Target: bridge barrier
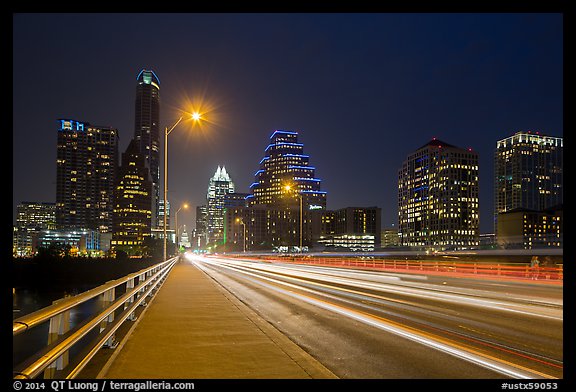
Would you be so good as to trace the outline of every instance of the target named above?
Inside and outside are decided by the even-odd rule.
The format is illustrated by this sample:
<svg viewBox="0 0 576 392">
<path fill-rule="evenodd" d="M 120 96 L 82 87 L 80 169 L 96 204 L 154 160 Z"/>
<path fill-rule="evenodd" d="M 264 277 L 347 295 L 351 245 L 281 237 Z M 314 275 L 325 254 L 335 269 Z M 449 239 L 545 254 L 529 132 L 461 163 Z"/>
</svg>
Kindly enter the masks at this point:
<svg viewBox="0 0 576 392">
<path fill-rule="evenodd" d="M 271 262 L 283 262 L 347 268 L 359 268 L 412 273 L 418 273 L 481 276 L 493 276 L 505 278 L 513 278 L 546 281 L 563 281 L 563 264 L 556 267 L 543 266 L 535 268 L 525 264 L 515 264 L 475 262 L 457 262 L 430 260 L 389 259 L 341 257 L 282 256 L 260 255 L 262 256 L 252 256 L 253 259 L 264 260 Z M 246 259 L 251 257 L 237 256 Z"/>
<path fill-rule="evenodd" d="M 134 320 L 137 307 L 146 304 L 145 300 L 151 298 L 162 285 L 178 258 L 173 258 L 119 279 L 114 280 L 75 296 L 57 300 L 51 305 L 13 320 L 13 338 L 26 333 L 38 326 L 49 322 L 47 345 L 39 351 L 13 368 L 14 379 L 54 378 L 63 379 L 75 378 L 102 347 L 114 348 L 117 344 L 115 334 L 119 327 L 127 320 Z M 70 330 L 70 316 L 72 311 L 92 300 L 98 300 L 99 310 Z M 70 352 L 73 347 L 79 352 L 70 359 Z M 80 341 L 82 347 L 78 348 Z"/>
</svg>

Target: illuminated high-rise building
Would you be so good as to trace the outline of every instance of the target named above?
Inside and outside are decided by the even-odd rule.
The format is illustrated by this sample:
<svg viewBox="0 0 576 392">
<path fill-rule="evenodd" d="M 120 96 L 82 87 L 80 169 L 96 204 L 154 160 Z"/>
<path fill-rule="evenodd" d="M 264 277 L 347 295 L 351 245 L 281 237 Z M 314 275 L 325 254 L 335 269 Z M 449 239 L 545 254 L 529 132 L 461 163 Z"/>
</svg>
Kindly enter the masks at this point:
<svg viewBox="0 0 576 392">
<path fill-rule="evenodd" d="M 321 190 L 321 179 L 315 177 L 315 168 L 309 164 L 309 155 L 303 154 L 303 144 L 298 142 L 298 132 L 275 130 L 270 137 L 270 142 L 265 151 L 265 155 L 260 162 L 260 168 L 255 174 L 255 181 L 250 187 L 252 193 L 247 199 L 249 205 L 285 206 L 287 203 L 295 205 L 300 203 L 299 197 L 301 197 L 304 210 L 326 209 L 326 192 Z M 290 192 L 285 188 L 290 186 Z"/>
<path fill-rule="evenodd" d="M 470 149 L 459 148 L 439 140 L 434 139 L 409 155 L 398 172 L 399 238 L 403 246 L 443 249 L 460 249 L 479 246 L 479 207 L 478 154 Z"/>
<path fill-rule="evenodd" d="M 17 210 L 16 225 L 13 234 L 13 247 L 14 255 L 23 256 L 32 254 L 32 236 L 36 233 L 42 230 L 51 230 L 56 229 L 55 216 L 56 204 L 47 202 L 23 202 L 17 205 Z"/>
<path fill-rule="evenodd" d="M 137 79 L 135 105 L 135 127 L 134 138 L 141 152 L 145 157 L 152 181 L 152 193 L 151 197 L 152 213 L 152 227 L 156 228 L 163 225 L 163 221 L 159 218 L 160 202 L 160 132 L 159 128 L 160 114 L 160 98 L 159 94 L 160 84 L 159 80 L 156 74 L 151 70 L 142 69 L 139 73 Z"/>
<path fill-rule="evenodd" d="M 321 179 L 315 177 L 315 167 L 310 165 L 309 155 L 304 154 L 303 144 L 298 142 L 298 132 L 277 130 L 272 133 L 259 167 L 255 174 L 255 180 L 250 186 L 250 193 L 246 197 L 246 207 L 239 205 L 229 207 L 225 217 L 225 239 L 228 244 L 249 250 L 258 249 L 293 249 L 301 244 L 305 247 L 310 247 L 316 234 L 314 230 L 313 217 L 319 217 L 326 209 L 326 192 L 321 190 Z"/>
<path fill-rule="evenodd" d="M 112 246 L 129 253 L 140 251 L 145 241 L 151 234 L 151 207 L 150 200 L 152 189 L 152 184 L 144 156 L 140 151 L 136 141 L 132 139 L 126 151 L 122 155 L 122 161 L 119 171 L 116 186 L 113 227 Z"/>
<path fill-rule="evenodd" d="M 89 123 L 66 119 L 58 119 L 57 152 L 56 200 L 56 224 L 59 229 L 90 229 L 105 233 L 112 232 L 112 223 L 114 188 L 118 162 L 118 130 L 110 127 L 99 127 L 90 125 Z"/>
<path fill-rule="evenodd" d="M 554 137 L 542 135 L 538 132 L 529 132 L 518 132 L 507 138 L 497 141 L 495 153 L 494 188 L 495 192 L 494 221 L 495 232 L 497 233 L 498 214 L 517 209 L 526 209 L 536 211 L 541 211 L 563 204 L 563 139 L 559 137 Z"/>
<path fill-rule="evenodd" d="M 226 196 L 234 192 L 235 189 L 234 184 L 224 166 L 221 169 L 219 165 L 214 175 L 210 180 L 207 192 L 207 212 L 206 221 L 207 239 L 209 243 L 217 243 L 222 242 L 224 235 L 224 220 Z"/>
</svg>

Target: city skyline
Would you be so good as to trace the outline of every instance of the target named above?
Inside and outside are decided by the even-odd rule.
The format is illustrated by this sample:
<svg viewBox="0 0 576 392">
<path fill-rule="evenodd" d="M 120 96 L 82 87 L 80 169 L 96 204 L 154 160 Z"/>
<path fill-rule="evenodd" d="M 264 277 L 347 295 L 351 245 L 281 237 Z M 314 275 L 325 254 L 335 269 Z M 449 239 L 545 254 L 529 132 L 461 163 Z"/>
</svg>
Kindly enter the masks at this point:
<svg viewBox="0 0 576 392">
<path fill-rule="evenodd" d="M 13 180 L 14 222 L 16 205 L 23 201 L 55 202 L 57 118 L 65 118 L 117 128 L 120 136 L 119 151 L 124 151 L 134 132 L 134 86 L 140 69 L 152 69 L 160 80 L 161 129 L 171 125 L 188 103 L 197 104 L 198 95 L 208 108 L 207 123 L 200 128 L 179 127 L 169 140 L 169 200 L 174 206 L 186 202 L 193 206 L 204 204 L 205 184 L 217 166 L 226 166 L 239 192 L 248 192 L 261 156 L 262 142 L 275 130 L 296 131 L 312 157 L 324 191 L 328 192 L 328 209 L 339 209 L 350 205 L 381 206 L 383 227 L 397 224 L 397 172 L 406 156 L 435 137 L 458 147 L 471 148 L 479 154 L 480 233 L 492 232 L 494 156 L 497 141 L 529 129 L 557 137 L 563 137 L 562 90 L 562 14 L 552 14 L 158 14 L 65 14 L 66 24 L 55 23 L 62 14 L 14 14 L 13 45 Z M 138 27 L 132 34 L 112 26 L 155 19 L 159 30 L 170 31 L 169 24 L 178 27 L 173 34 L 152 39 L 153 43 L 138 41 Z M 202 35 L 189 54 L 180 52 L 187 37 Z M 192 229 L 195 225 L 194 207 L 178 219 Z M 35 121 L 29 121 L 32 99 L 44 103 L 35 110 Z M 111 26 L 97 34 L 86 28 L 98 24 Z M 145 43 L 158 49 L 150 54 Z M 371 189 L 365 189 L 365 183 L 375 184 Z"/>
</svg>

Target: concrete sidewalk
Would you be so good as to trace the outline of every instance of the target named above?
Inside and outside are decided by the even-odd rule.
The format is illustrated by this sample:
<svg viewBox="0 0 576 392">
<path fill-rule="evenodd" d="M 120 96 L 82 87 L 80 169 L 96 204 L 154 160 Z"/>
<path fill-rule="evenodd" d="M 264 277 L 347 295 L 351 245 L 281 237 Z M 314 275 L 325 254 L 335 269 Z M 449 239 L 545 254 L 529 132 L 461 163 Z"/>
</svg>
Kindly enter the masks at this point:
<svg viewBox="0 0 576 392">
<path fill-rule="evenodd" d="M 231 379 L 276 379 L 337 378 L 330 371 L 195 266 L 182 260 L 174 266 L 163 286 L 136 322 L 132 332 L 116 349 L 115 353 L 99 374 L 97 378 L 124 379 Z"/>
</svg>

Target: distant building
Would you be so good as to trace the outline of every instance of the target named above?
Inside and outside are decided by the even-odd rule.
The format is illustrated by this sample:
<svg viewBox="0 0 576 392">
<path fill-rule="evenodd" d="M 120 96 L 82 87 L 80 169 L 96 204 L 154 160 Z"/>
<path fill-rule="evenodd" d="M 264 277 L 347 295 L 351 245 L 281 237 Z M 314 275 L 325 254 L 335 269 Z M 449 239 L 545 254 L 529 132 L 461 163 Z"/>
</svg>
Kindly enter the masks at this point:
<svg viewBox="0 0 576 392">
<path fill-rule="evenodd" d="M 159 223 L 156 229 L 163 231 L 164 226 L 164 222 L 165 204 L 163 199 L 160 199 L 158 205 L 158 213 Z M 170 229 L 171 225 L 171 213 L 170 202 L 169 200 L 166 204 L 166 226 L 167 230 Z"/>
<path fill-rule="evenodd" d="M 224 166 L 221 169 L 219 165 L 214 175 L 210 180 L 207 192 L 207 239 L 208 243 L 218 244 L 222 242 L 224 237 L 224 225 L 225 203 L 228 195 L 234 193 L 234 184 Z"/>
<path fill-rule="evenodd" d="M 559 205 L 563 203 L 563 139 L 559 137 L 554 137 L 543 135 L 538 132 L 517 132 L 512 136 L 498 141 L 495 152 L 494 189 L 495 193 L 494 218 L 495 234 L 499 237 L 498 226 L 499 214 L 518 209 L 526 209 L 536 211 L 540 211 Z"/>
<path fill-rule="evenodd" d="M 242 207 L 247 206 L 247 203 L 246 198 L 251 194 L 247 193 L 242 193 L 234 192 L 232 193 L 228 193 L 224 195 L 223 206 L 226 210 L 226 208 L 237 207 Z"/>
<path fill-rule="evenodd" d="M 395 227 L 388 227 L 382 229 L 381 234 L 381 248 L 391 248 L 400 246 L 400 241 L 398 233 L 398 229 Z"/>
<path fill-rule="evenodd" d="M 255 181 L 250 187 L 252 194 L 247 197 L 248 206 L 265 205 L 276 207 L 290 205 L 298 208 L 301 196 L 304 210 L 326 209 L 326 192 L 321 190 L 321 179 L 315 177 L 315 168 L 309 164 L 309 156 L 303 153 L 303 144 L 298 142 L 298 132 L 275 130 L 270 137 L 270 142 L 265 150 L 265 155 L 260 162 L 260 168 L 255 174 Z"/>
<path fill-rule="evenodd" d="M 190 248 L 191 244 L 189 239 L 189 235 L 186 228 L 186 225 L 183 225 L 183 230 L 180 236 L 179 245 L 184 248 Z"/>
<path fill-rule="evenodd" d="M 192 244 L 191 244 L 194 249 L 202 249 L 206 246 L 208 242 L 207 237 L 208 229 L 207 231 L 208 221 L 207 223 L 208 216 L 208 212 L 207 205 L 196 206 L 196 226 L 192 240 Z"/>
<path fill-rule="evenodd" d="M 116 185 L 113 232 L 111 245 L 116 249 L 125 251 L 129 254 L 141 252 L 146 239 L 150 238 L 152 226 L 152 208 L 151 204 L 152 184 L 145 158 L 133 138 L 125 152 L 122 156 L 122 163 L 119 169 Z"/>
<path fill-rule="evenodd" d="M 486 233 L 484 234 L 480 234 L 479 239 L 479 248 L 482 249 L 495 249 L 497 246 L 495 233 Z"/>
<path fill-rule="evenodd" d="M 498 221 L 498 235 L 497 239 L 498 245 L 502 248 L 511 248 L 532 249 L 546 247 L 563 247 L 563 207 L 560 205 L 540 211 L 531 210 L 523 208 L 518 208 L 505 212 L 499 214 Z"/>
<path fill-rule="evenodd" d="M 459 148 L 439 140 L 434 139 L 407 156 L 398 174 L 398 184 L 399 230 L 401 245 L 418 248 L 449 249 L 462 249 L 479 246 L 479 205 L 478 154 L 470 149 Z"/>
<path fill-rule="evenodd" d="M 52 246 L 59 248 L 64 253 L 67 251 L 70 256 L 102 256 L 104 252 L 109 251 L 110 237 L 110 233 L 103 234 L 98 231 L 92 230 L 42 230 L 32 235 L 32 244 L 33 252 L 38 252 L 39 248 L 44 248 L 48 249 Z"/>
<path fill-rule="evenodd" d="M 88 123 L 67 119 L 58 120 L 57 145 L 56 205 L 56 224 L 59 229 L 70 230 L 88 229 L 95 230 L 105 233 L 112 231 L 112 224 L 114 185 L 118 163 L 118 131 L 114 128 L 93 126 Z"/>
<path fill-rule="evenodd" d="M 229 250 L 242 250 L 246 240 L 246 250 L 276 250 L 280 249 L 295 250 L 299 247 L 300 239 L 299 210 L 295 209 L 258 205 L 251 207 L 238 207 L 228 209 L 225 218 L 225 233 L 226 243 L 231 246 Z M 380 247 L 380 231 L 381 209 L 377 207 L 347 207 L 336 211 L 322 210 L 304 210 L 304 219 L 308 224 L 302 226 L 302 243 L 304 248 L 310 248 L 318 245 L 335 249 L 358 251 L 373 251 Z"/>
<path fill-rule="evenodd" d="M 135 126 L 134 137 L 141 153 L 145 156 L 146 164 L 149 169 L 152 182 L 152 193 L 151 197 L 152 213 L 152 226 L 156 228 L 163 227 L 163 221 L 159 215 L 160 211 L 160 119 L 160 98 L 159 94 L 160 84 L 158 77 L 153 70 L 142 69 L 137 77 L 135 104 Z"/>
<path fill-rule="evenodd" d="M 335 249 L 345 249 L 353 251 L 374 251 L 380 248 L 381 240 L 381 208 L 377 207 L 347 207 L 333 211 L 326 211 L 325 216 L 329 216 L 330 225 L 324 225 L 326 232 L 321 232 L 317 242 L 327 247 L 332 247 Z"/>
<path fill-rule="evenodd" d="M 301 240 L 303 247 L 310 247 L 313 242 L 315 226 L 320 224 L 313 224 L 313 215 L 326 209 L 326 192 L 321 190 L 321 179 L 315 177 L 315 168 L 309 163 L 309 155 L 304 154 L 303 144 L 298 142 L 298 132 L 276 130 L 271 134 L 268 145 L 265 149 L 265 156 L 260 160 L 259 167 L 255 174 L 255 180 L 250 186 L 251 193 L 245 196 L 245 204 L 238 198 L 235 205 L 229 195 L 225 221 L 224 240 L 226 244 L 238 249 L 243 247 L 245 241 L 247 250 L 290 248 L 299 247 Z"/>
<path fill-rule="evenodd" d="M 17 210 L 16 225 L 13 232 L 13 254 L 19 256 L 27 256 L 32 254 L 32 235 L 39 231 L 48 229 L 53 230 L 56 228 L 55 217 L 56 204 L 44 202 L 23 202 L 17 205 Z"/>
<path fill-rule="evenodd" d="M 241 207 L 227 208 L 225 216 L 225 223 L 224 240 L 230 250 L 242 250 L 246 240 L 246 250 L 272 250 L 280 247 L 289 248 L 299 247 L 299 213 L 298 209 L 282 208 L 276 208 L 264 205 L 256 205 L 251 207 Z M 311 241 L 310 225 L 303 226 L 303 246 L 309 246 Z"/>
</svg>

